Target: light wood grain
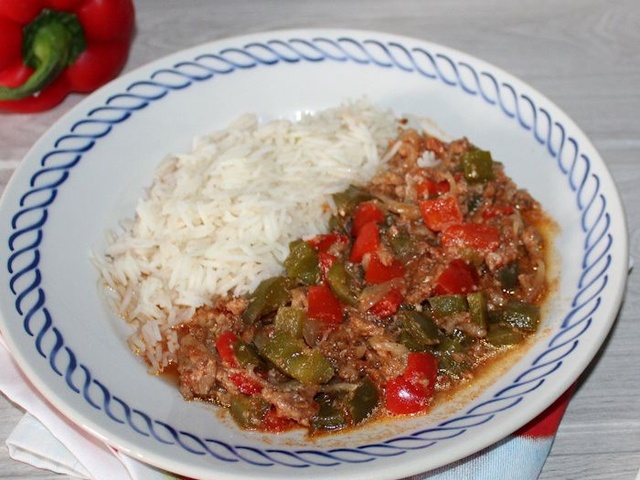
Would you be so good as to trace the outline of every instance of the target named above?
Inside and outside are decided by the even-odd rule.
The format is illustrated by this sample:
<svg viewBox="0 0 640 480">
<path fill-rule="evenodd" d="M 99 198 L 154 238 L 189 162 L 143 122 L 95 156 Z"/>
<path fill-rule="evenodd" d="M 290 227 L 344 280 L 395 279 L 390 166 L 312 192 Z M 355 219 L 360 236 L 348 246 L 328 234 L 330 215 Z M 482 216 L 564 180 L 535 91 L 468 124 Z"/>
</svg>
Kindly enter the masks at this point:
<svg viewBox="0 0 640 480">
<path fill-rule="evenodd" d="M 138 30 L 126 71 L 186 47 L 227 36 L 283 28 L 326 27 L 355 28 L 390 32 L 421 38 L 462 50 L 488 61 L 516 75 L 537 88 L 568 113 L 589 136 L 602 155 L 618 185 L 627 210 L 631 256 L 640 259 L 640 4 L 637 0 L 536 0 L 514 1 L 506 0 L 451 0 L 447 2 L 411 0 L 394 2 L 388 0 L 352 1 L 237 0 L 230 2 L 203 0 L 137 0 Z M 633 480 L 640 467 L 640 383 L 637 354 L 640 343 L 640 279 L 636 268 L 629 276 L 626 298 L 614 327 L 603 349 L 583 376 L 562 423 L 540 479 Z M 74 95 L 54 110 L 36 115 L 0 115 L 0 189 L 4 189 L 12 172 L 33 143 L 61 116 L 81 99 Z M 11 461 L 5 448 L 0 448 L 0 479 L 58 479 L 62 477 Z M 0 396 L 0 439 L 5 439 L 21 416 L 21 412 Z"/>
</svg>

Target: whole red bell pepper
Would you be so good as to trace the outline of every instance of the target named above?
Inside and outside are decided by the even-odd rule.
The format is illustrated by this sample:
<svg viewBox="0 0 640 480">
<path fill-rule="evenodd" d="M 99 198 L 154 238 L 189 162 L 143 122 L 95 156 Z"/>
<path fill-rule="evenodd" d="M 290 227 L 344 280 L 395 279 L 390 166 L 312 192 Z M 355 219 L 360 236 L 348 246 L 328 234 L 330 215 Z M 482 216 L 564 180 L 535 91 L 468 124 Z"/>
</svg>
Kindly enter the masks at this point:
<svg viewBox="0 0 640 480">
<path fill-rule="evenodd" d="M 16 112 L 36 112 L 51 108 L 59 103 L 71 92 L 82 93 L 91 92 L 115 77 L 122 69 L 127 58 L 135 26 L 135 12 L 132 0 L 0 0 L 0 110 Z"/>
</svg>

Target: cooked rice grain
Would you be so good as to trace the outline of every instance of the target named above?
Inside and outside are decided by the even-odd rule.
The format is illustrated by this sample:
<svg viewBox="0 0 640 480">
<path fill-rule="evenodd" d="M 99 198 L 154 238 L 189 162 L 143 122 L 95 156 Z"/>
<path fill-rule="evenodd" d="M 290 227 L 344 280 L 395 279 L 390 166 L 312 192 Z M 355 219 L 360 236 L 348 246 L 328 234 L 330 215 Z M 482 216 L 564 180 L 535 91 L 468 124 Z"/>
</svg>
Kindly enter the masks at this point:
<svg viewBox="0 0 640 480">
<path fill-rule="evenodd" d="M 196 139 L 191 152 L 170 156 L 161 163 L 146 194 L 137 206 L 134 219 L 123 220 L 120 230 L 108 232 L 106 251 L 94 258 L 105 288 L 112 290 L 107 298 L 113 309 L 133 326 L 134 332 L 128 343 L 147 360 L 153 371 L 159 371 L 172 360 L 175 341 L 173 326 L 190 318 L 198 306 L 210 304 L 215 295 L 247 293 L 255 288 L 261 280 L 280 273 L 291 240 L 325 231 L 329 215 L 330 195 L 343 190 L 351 183 L 364 183 L 376 173 L 383 162 L 381 156 L 396 133 L 396 124 L 392 113 L 376 109 L 364 99 L 313 115 L 306 115 L 296 122 L 277 120 L 261 124 L 255 115 L 244 114 L 224 130 Z"/>
</svg>

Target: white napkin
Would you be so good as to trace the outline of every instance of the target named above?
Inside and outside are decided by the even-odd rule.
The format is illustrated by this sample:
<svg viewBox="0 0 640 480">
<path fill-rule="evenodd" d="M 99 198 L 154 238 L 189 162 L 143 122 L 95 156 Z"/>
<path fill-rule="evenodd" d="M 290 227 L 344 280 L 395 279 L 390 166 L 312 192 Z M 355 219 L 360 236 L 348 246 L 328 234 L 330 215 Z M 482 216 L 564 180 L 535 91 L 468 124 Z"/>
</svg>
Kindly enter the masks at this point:
<svg viewBox="0 0 640 480">
<path fill-rule="evenodd" d="M 78 428 L 57 411 L 37 392 L 18 368 L 4 345 L 0 337 L 0 390 L 11 400 L 28 412 L 10 435 L 6 442 L 11 456 L 17 460 L 56 472 L 91 480 L 179 480 L 176 476 L 142 463 L 110 447 Z M 549 452 L 566 403 L 570 395 L 555 402 L 561 407 L 553 406 L 521 431 L 476 454 L 447 466 L 405 479 L 410 480 L 456 480 L 460 478 L 480 480 L 492 480 L 496 478 L 505 478 L 505 471 L 511 480 L 536 480 Z"/>
<path fill-rule="evenodd" d="M 83 479 L 91 479 L 90 474 L 71 452 L 50 433 L 42 423 L 30 414 L 26 413 L 11 433 L 6 443 L 11 458 L 34 466 L 43 469 Z M 33 441 L 34 437 L 39 438 L 38 442 Z"/>
<path fill-rule="evenodd" d="M 117 451 L 78 428 L 53 408 L 29 382 L 20 370 L 9 353 L 0 335 L 0 389 L 8 398 L 27 412 L 12 432 L 6 442 L 10 456 L 16 460 L 41 468 L 83 479 L 138 480 L 168 480 L 174 477 L 165 472 L 144 464 Z"/>
<path fill-rule="evenodd" d="M 140 462 L 112 448 L 78 428 L 52 407 L 29 382 L 12 359 L 0 335 L 0 391 L 27 412 L 12 432 L 6 442 L 10 457 L 37 467 L 79 478 L 93 480 L 179 480 L 175 476 Z M 404 480 L 450 480 L 461 478 L 494 479 L 508 471 L 510 478 L 536 479 L 551 447 L 564 406 L 554 420 L 544 413 L 531 424 L 550 422 L 541 438 L 526 438 L 532 432 L 520 432 L 477 454 L 451 465 Z M 634 259 L 629 258 L 629 271 L 634 268 Z M 518 464 L 516 471 L 508 466 Z M 635 479 L 640 480 L 640 471 Z M 568 396 L 563 402 L 565 407 Z M 533 436 L 541 437 L 540 433 Z"/>
</svg>

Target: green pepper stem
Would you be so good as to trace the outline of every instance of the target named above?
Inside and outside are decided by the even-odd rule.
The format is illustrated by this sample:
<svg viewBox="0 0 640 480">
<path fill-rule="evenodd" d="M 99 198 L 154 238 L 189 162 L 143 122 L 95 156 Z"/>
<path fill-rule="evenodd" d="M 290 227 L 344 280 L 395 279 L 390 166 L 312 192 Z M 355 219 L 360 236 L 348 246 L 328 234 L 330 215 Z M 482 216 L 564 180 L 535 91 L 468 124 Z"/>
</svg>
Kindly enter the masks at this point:
<svg viewBox="0 0 640 480">
<path fill-rule="evenodd" d="M 23 59 L 25 64 L 35 69 L 31 76 L 21 85 L 14 87 L 0 86 L 0 100 L 18 100 L 32 95 L 43 90 L 57 78 L 63 70 L 73 62 L 84 48 L 84 38 L 78 38 L 78 28 L 82 32 L 77 18 L 72 14 L 47 10 L 43 13 L 24 29 Z"/>
</svg>

